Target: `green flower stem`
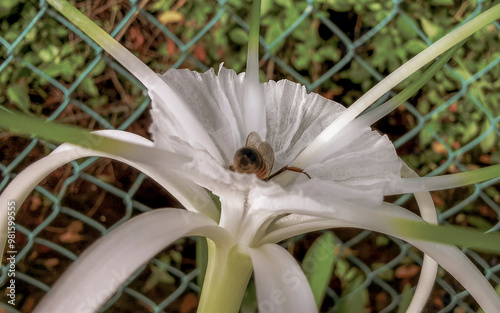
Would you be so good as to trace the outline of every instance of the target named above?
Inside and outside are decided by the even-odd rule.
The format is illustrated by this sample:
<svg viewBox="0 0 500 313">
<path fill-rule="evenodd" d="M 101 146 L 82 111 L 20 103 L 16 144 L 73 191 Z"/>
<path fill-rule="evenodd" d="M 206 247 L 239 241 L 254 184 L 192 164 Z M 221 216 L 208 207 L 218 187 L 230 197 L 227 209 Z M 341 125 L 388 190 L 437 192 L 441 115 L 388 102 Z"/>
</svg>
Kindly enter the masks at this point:
<svg viewBox="0 0 500 313">
<path fill-rule="evenodd" d="M 259 40 L 260 20 L 261 0 L 254 0 L 252 6 L 248 47 L 245 89 L 244 100 L 244 114 L 247 133 L 257 132 L 265 139 L 266 119 L 266 114 L 262 89 L 260 82 L 259 69 Z"/>
<path fill-rule="evenodd" d="M 167 159 L 171 162 L 175 162 L 179 164 L 190 161 L 190 158 L 186 157 L 156 148 L 119 140 L 98 135 L 81 128 L 69 125 L 60 124 L 50 121 L 45 121 L 39 118 L 12 112 L 1 112 L 0 113 L 0 127 L 13 133 L 24 135 L 33 135 L 55 143 L 68 143 L 92 150 L 119 156 L 137 162 L 143 162 L 147 154 L 149 162 L 157 162 L 159 165 Z"/>
<path fill-rule="evenodd" d="M 471 35 L 480 29 L 494 22 L 500 18 L 500 3 L 461 26 L 446 35 L 429 47 L 404 64 L 367 92 L 354 103 L 336 119 L 307 147 L 301 153 L 292 163 L 291 166 L 302 168 L 306 166 L 309 160 L 346 126 L 375 101 L 412 74 L 450 48 Z"/>
<path fill-rule="evenodd" d="M 404 183 L 399 185 L 400 188 L 395 190 L 395 193 L 410 193 L 422 191 L 430 191 L 448 189 L 469 185 L 496 178 L 500 178 L 500 165 L 495 165 L 471 171 L 455 174 L 443 175 L 435 177 L 405 178 Z"/>
<path fill-rule="evenodd" d="M 253 74 L 256 69 L 258 76 L 258 62 L 259 40 L 260 16 L 261 4 L 261 0 L 257 0 L 253 2 L 252 7 L 251 16 L 249 38 L 248 44 L 247 67 L 247 75 Z"/>
<path fill-rule="evenodd" d="M 203 285 L 201 297 L 198 309 L 199 313 L 238 313 L 240 308 L 245 291 L 253 269 L 251 259 L 249 255 L 241 253 L 236 245 L 228 249 L 226 246 L 218 245 L 212 241 L 207 239 L 208 247 L 208 265 Z"/>
<path fill-rule="evenodd" d="M 126 49 L 112 37 L 93 22 L 86 16 L 79 11 L 68 2 L 63 0 L 47 0 L 47 2 L 55 8 L 70 21 L 77 26 L 89 36 L 93 40 L 107 52 L 113 56 L 118 61 L 122 64 L 137 78 L 148 88 L 156 83 L 158 79 L 158 75 L 148 67 L 134 55 Z"/>
<path fill-rule="evenodd" d="M 419 73 L 417 77 L 413 82 L 392 98 L 370 112 L 363 115 L 355 120 L 367 126 L 371 125 L 383 117 L 391 112 L 407 100 L 427 83 L 451 58 L 465 42 L 464 40 L 447 51 L 422 74 Z"/>
<path fill-rule="evenodd" d="M 484 233 L 479 230 L 457 226 L 441 226 L 433 225 L 423 222 L 405 219 L 395 218 L 392 221 L 393 228 L 405 236 L 416 239 L 420 241 L 426 241 L 456 245 L 465 248 L 472 248 L 476 250 L 492 253 L 500 254 L 500 232 Z"/>
</svg>

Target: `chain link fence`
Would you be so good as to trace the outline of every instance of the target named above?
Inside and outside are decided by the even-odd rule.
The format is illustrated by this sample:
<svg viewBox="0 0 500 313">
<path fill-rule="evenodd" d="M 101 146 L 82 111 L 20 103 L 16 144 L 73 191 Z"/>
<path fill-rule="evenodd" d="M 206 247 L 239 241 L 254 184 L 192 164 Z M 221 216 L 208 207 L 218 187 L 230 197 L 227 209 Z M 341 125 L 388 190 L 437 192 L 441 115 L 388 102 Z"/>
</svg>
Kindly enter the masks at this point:
<svg viewBox="0 0 500 313">
<path fill-rule="evenodd" d="M 434 1 L 263 0 L 261 39 L 261 78 L 277 80 L 285 78 L 304 84 L 309 90 L 348 105 L 386 75 L 441 36 L 490 7 L 491 1 Z M 0 103 L 9 109 L 91 129 L 122 129 L 147 137 L 149 99 L 143 86 L 85 35 L 44 1 L 11 0 L 0 3 Z M 41 182 L 22 205 L 17 217 L 16 306 L 9 305 L 5 292 L 1 294 L 0 312 L 30 312 L 66 268 L 94 241 L 133 216 L 155 208 L 179 206 L 175 199 L 144 175 L 123 164 L 105 159 L 90 158 L 75 161 L 58 169 Z M 465 171 L 499 162 L 500 83 L 500 26 L 498 22 L 475 34 L 441 72 L 413 98 L 374 126 L 392 139 L 401 157 L 423 176 Z M 159 0 L 155 1 L 73 1 L 76 6 L 157 72 L 180 67 L 203 71 L 222 63 L 238 72 L 244 71 L 250 1 Z M 105 312 L 195 312 L 198 291 L 195 238 L 185 238 L 166 249 L 134 274 L 100 311 Z M 361 287 L 370 293 L 365 306 L 372 312 L 396 312 L 406 297 L 404 286 L 415 286 L 423 254 L 402 241 L 367 231 L 336 230 L 335 235 L 342 240 L 346 252 L 342 256 L 348 267 L 357 269 L 364 279 Z M 498 231 L 500 227 L 500 187 L 498 179 L 467 187 L 432 193 L 441 222 L 474 227 L 487 231 Z M 23 138 L 2 132 L 0 144 L 1 191 L 22 170 L 54 149 L 55 145 L 36 138 Z M 440 272 L 425 312 L 478 312 L 478 305 L 449 274 Z M 463 249 L 494 286 L 500 285 L 500 259 L 496 256 Z M 322 312 L 338 312 L 347 282 L 334 275 L 322 307 Z M 300 260 L 318 233 L 295 238 L 283 243 Z M 389 200 L 415 210 L 414 199 L 409 195 Z M 241 312 L 256 312 L 251 296 Z M 7 281 L 7 260 L 3 259 L 1 282 Z"/>
</svg>

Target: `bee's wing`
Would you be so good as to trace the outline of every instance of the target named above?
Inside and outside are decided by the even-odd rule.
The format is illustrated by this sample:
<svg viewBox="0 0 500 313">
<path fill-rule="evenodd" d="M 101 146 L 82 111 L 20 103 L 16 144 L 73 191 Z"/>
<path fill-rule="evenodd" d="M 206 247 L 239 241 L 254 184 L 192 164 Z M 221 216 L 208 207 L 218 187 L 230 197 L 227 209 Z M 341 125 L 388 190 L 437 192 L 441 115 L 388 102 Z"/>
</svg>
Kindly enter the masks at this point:
<svg viewBox="0 0 500 313">
<path fill-rule="evenodd" d="M 255 132 L 251 132 L 248 136 L 246 142 L 246 147 L 256 148 L 257 150 L 258 146 L 262 143 L 262 140 L 259 134 Z"/>
<path fill-rule="evenodd" d="M 246 145 L 248 147 L 255 148 L 260 154 L 266 167 L 266 177 L 268 177 L 272 170 L 274 162 L 274 152 L 270 144 L 262 140 L 260 136 L 255 132 L 251 132 L 247 138 Z"/>
<path fill-rule="evenodd" d="M 259 145 L 258 150 L 262 157 L 264 162 L 266 165 L 266 177 L 269 177 L 271 173 L 273 167 L 274 161 L 274 152 L 270 144 L 266 142 L 263 142 Z"/>
</svg>

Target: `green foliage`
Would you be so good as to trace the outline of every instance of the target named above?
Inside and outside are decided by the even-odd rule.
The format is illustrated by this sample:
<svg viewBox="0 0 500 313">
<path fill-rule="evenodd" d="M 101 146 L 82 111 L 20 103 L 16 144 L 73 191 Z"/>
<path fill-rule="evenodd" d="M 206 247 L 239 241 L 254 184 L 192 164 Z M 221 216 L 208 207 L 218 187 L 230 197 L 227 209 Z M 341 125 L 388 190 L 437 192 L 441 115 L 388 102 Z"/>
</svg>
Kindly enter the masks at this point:
<svg viewBox="0 0 500 313">
<path fill-rule="evenodd" d="M 338 306 L 338 313 L 360 312 L 364 312 L 368 304 L 369 296 L 367 288 L 363 286 L 365 278 L 361 271 L 355 267 L 351 267 L 347 261 L 341 259 L 336 264 L 335 275 L 342 281 L 342 297 Z"/>
<path fill-rule="evenodd" d="M 203 285 L 204 280 L 206 272 L 208 261 L 208 250 L 207 239 L 203 237 L 197 237 L 196 240 L 196 265 L 198 270 L 197 281 L 198 286 L 201 288 Z"/>
<path fill-rule="evenodd" d="M 343 69 L 332 77 L 320 77 L 329 69 L 343 60 L 349 48 L 339 35 L 344 34 L 350 42 L 356 41 L 388 17 L 395 8 L 393 1 L 318 0 L 312 2 L 313 13 L 304 15 L 308 2 L 295 0 L 264 0 L 262 6 L 261 38 L 266 42 L 261 47 L 262 54 L 271 53 L 293 69 L 306 80 L 320 79 L 324 82 L 314 90 L 347 105 L 357 99 L 377 82 L 368 66 L 385 76 L 454 27 L 474 10 L 475 2 L 457 14 L 457 9 L 450 10 L 450 0 L 399 3 L 400 12 L 378 31 L 361 47 L 353 51 L 364 60 L 364 64 L 355 59 L 346 64 Z M 25 51 L 21 56 L 23 60 L 37 67 L 49 77 L 70 84 L 81 76 L 91 60 L 87 50 L 79 42 L 71 43 L 65 40 L 69 34 L 68 29 L 50 18 L 29 31 L 19 49 Z M 424 88 L 419 98 L 410 101 L 423 114 L 433 113 L 441 103 L 459 91 L 463 81 L 469 79 L 500 55 L 495 29 L 483 29 L 454 57 L 450 64 L 456 74 L 445 71 L 438 74 Z M 196 67 L 192 60 L 212 66 L 221 62 L 238 72 L 245 71 L 247 30 L 231 15 L 246 16 L 252 1 L 229 0 L 225 6 L 227 10 L 207 32 L 186 51 L 195 58 L 187 58 L 183 66 Z M 433 141 L 436 133 L 451 146 L 462 147 L 485 132 L 490 132 L 477 148 L 482 153 L 493 154 L 499 143 L 498 133 L 492 131 L 491 121 L 465 96 L 455 103 L 451 121 L 447 109 L 427 121 L 423 132 L 419 135 L 420 147 L 427 148 Z M 184 43 L 189 43 L 219 11 L 219 7 L 202 0 L 188 1 L 179 7 L 171 0 L 153 2 L 145 8 L 157 18 L 168 12 L 178 12 L 182 17 L 181 21 L 165 25 Z M 23 111 L 29 107 L 27 100 L 48 85 L 48 80 L 33 74 L 15 60 L 0 73 L 0 100 L 8 101 Z M 499 69 L 495 67 L 468 86 L 467 91 L 493 116 L 500 116 Z M 106 105 L 111 100 L 107 94 L 102 94 L 95 81 L 105 70 L 105 62 L 101 61 L 78 85 L 76 92 L 93 108 Z M 6 6 L 20 8 L 23 18 L 12 24 L 0 19 L 0 26 L 7 41 L 14 42 L 36 14 L 37 7 L 23 1 L 6 1 Z M 165 71 L 172 64 L 183 58 L 184 50 L 170 47 L 164 42 L 158 45 L 158 52 L 162 57 L 144 57 L 145 61 L 156 71 Z M 262 77 L 269 79 L 287 78 L 297 80 L 284 69 L 274 66 L 268 69 L 262 68 Z M 12 97 L 13 90 L 1 86 L 25 84 L 18 96 Z M 40 112 L 38 101 L 30 107 L 32 111 Z M 476 57 L 486 49 L 492 51 L 485 57 Z M 42 93 L 42 102 L 49 96 Z M 330 23 L 341 29 L 333 29 Z"/>
<path fill-rule="evenodd" d="M 30 106 L 30 102 L 28 93 L 28 89 L 26 85 L 21 83 L 17 83 L 7 87 L 7 98 L 12 102 L 21 110 L 25 112 L 28 112 Z"/>
<path fill-rule="evenodd" d="M 409 306 L 414 294 L 410 284 L 406 284 L 403 289 L 403 291 L 401 295 L 401 299 L 399 302 L 397 313 L 402 313 L 406 312 Z"/>
<path fill-rule="evenodd" d="M 314 241 L 314 242 L 308 250 L 302 262 L 302 268 L 307 278 L 314 296 L 317 306 L 320 307 L 323 302 L 324 297 L 332 276 L 335 262 L 338 257 L 337 252 L 340 248 L 335 242 L 335 238 L 332 232 L 326 232 Z"/>
<path fill-rule="evenodd" d="M 34 3 L 26 1 L 16 1 L 15 6 L 18 11 L 19 17 L 15 22 L 0 17 L 0 27 L 3 39 L 12 44 L 25 32 L 23 40 L 15 46 L 16 58 L 8 63 L 6 67 L 0 74 L 0 95 L 7 94 L 6 100 L 25 112 L 33 111 L 39 114 L 49 96 L 45 89 L 51 84 L 50 79 L 64 83 L 71 84 L 81 77 L 81 83 L 77 85 L 76 96 L 85 98 L 91 103 L 102 103 L 103 98 L 94 82 L 103 72 L 105 68 L 105 62 L 101 61 L 94 66 L 86 77 L 82 76 L 92 60 L 92 56 L 88 52 L 83 42 L 74 43 L 66 41 L 70 33 L 67 28 L 55 20 L 48 18 L 42 23 L 36 23 L 34 27 L 24 32 L 35 17 L 38 10 Z M 38 75 L 27 69 L 28 65 L 39 69 L 42 74 Z M 7 59 L 4 48 L 0 52 L 0 59 Z M 109 101 L 105 99 L 105 104 Z"/>
<path fill-rule="evenodd" d="M 155 288 L 157 284 L 170 284 L 170 285 L 175 283 L 175 279 L 167 270 L 168 266 L 170 266 L 173 261 L 177 263 L 175 259 L 180 257 L 182 261 L 182 255 L 175 251 L 171 251 L 170 255 L 165 254 L 159 257 L 159 261 L 155 264 L 150 264 L 149 267 L 151 272 L 144 285 L 142 288 L 142 292 L 147 292 Z"/>
<path fill-rule="evenodd" d="M 253 313 L 258 312 L 257 309 L 258 309 L 257 300 L 256 290 L 254 280 L 251 280 L 249 283 L 242 301 L 242 304 L 240 309 L 240 313 Z"/>
</svg>

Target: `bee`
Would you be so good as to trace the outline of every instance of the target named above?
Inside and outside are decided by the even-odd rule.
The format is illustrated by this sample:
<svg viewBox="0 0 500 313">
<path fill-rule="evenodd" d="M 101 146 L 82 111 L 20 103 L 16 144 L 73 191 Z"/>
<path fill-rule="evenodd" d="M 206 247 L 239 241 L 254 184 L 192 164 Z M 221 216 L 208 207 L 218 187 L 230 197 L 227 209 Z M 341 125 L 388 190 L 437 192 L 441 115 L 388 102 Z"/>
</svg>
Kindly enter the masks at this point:
<svg viewBox="0 0 500 313">
<path fill-rule="evenodd" d="M 251 132 L 247 138 L 245 147 L 238 149 L 235 154 L 234 159 L 234 164 L 230 166 L 230 170 L 242 173 L 255 173 L 261 180 L 268 181 L 287 170 L 303 173 L 310 179 L 311 177 L 301 169 L 296 167 L 285 166 L 272 175 L 271 173 L 274 163 L 274 152 L 270 144 L 262 140 L 260 136 L 255 132 Z"/>
</svg>

